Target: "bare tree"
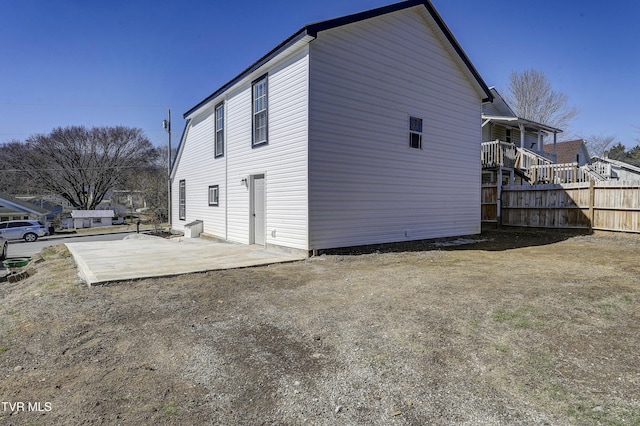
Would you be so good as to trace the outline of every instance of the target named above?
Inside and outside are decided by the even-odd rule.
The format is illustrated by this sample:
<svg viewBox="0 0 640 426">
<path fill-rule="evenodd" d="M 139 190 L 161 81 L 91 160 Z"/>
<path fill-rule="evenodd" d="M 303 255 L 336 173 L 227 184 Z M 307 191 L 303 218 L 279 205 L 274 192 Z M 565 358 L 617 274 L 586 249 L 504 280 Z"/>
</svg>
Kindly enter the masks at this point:
<svg viewBox="0 0 640 426">
<path fill-rule="evenodd" d="M 510 76 L 509 91 L 507 100 L 519 117 L 565 130 L 569 129 L 571 120 L 579 113 L 577 107 L 569 105 L 568 95 L 553 90 L 549 81 L 544 72 L 533 69 L 528 69 L 521 72 L 513 71 Z"/>
<path fill-rule="evenodd" d="M 25 159 L 27 155 L 26 145 L 20 141 L 14 140 L 0 145 L 0 191 L 12 195 L 24 195 L 31 194 L 34 189 L 32 182 L 28 177 L 24 170 Z"/>
<path fill-rule="evenodd" d="M 37 135 L 29 137 L 26 142 L 27 153 L 24 164 L 25 172 L 34 183 L 44 190 L 62 196 L 78 209 L 93 209 L 102 201 L 106 194 L 124 179 L 129 171 L 146 167 L 149 160 L 149 152 L 154 148 L 140 129 L 120 126 L 112 127 L 97 127 L 88 129 L 83 126 L 71 126 L 64 128 L 56 128 L 48 135 Z"/>
<path fill-rule="evenodd" d="M 128 188 L 143 194 L 148 211 L 150 212 L 154 223 L 167 221 L 168 215 L 168 196 L 167 156 L 167 147 L 156 147 L 149 154 L 149 163 L 143 168 L 138 170 L 130 175 L 127 181 Z"/>
<path fill-rule="evenodd" d="M 606 135 L 603 134 L 599 135 L 593 135 L 586 137 L 581 138 L 585 141 L 585 144 L 590 155 L 593 156 L 603 157 L 610 147 L 620 143 L 617 137 L 613 135 Z"/>
</svg>

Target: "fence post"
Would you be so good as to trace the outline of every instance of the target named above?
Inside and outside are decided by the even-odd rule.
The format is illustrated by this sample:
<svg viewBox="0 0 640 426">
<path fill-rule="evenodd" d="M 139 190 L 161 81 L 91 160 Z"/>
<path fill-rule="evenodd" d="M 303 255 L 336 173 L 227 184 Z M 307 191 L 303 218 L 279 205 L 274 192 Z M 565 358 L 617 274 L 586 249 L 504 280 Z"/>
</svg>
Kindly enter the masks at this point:
<svg viewBox="0 0 640 426">
<path fill-rule="evenodd" d="M 500 168 L 498 177 L 497 181 L 496 194 L 496 228 L 500 230 L 502 223 L 502 184 L 502 168 Z"/>
<path fill-rule="evenodd" d="M 589 219 L 590 223 L 589 224 L 589 228 L 592 233 L 593 230 L 594 214 L 594 210 L 595 188 L 595 182 L 592 180 L 590 180 L 589 189 Z"/>
</svg>

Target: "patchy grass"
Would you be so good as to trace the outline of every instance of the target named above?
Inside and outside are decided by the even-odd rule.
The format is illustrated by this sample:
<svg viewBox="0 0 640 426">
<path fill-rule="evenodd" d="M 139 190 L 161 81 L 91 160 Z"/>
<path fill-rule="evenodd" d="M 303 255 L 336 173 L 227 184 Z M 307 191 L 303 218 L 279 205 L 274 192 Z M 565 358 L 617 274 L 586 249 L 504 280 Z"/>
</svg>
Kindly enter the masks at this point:
<svg viewBox="0 0 640 426">
<path fill-rule="evenodd" d="M 87 424 L 477 424 L 640 425 L 640 286 L 636 265 L 640 252 L 640 238 L 511 234 L 493 233 L 481 244 L 437 250 L 420 247 L 410 250 L 321 256 L 295 263 L 146 280 L 89 289 L 76 284 L 75 268 L 64 246 L 43 251 L 44 262 L 36 264 L 36 274 L 20 283 L 1 285 L 0 393 L 18 401 L 32 398 L 53 403 L 53 412 L 10 419 L 0 412 L 0 423 Z"/>
<path fill-rule="evenodd" d="M 542 328 L 545 326 L 545 322 L 541 319 L 537 318 L 540 314 L 540 310 L 532 306 L 518 307 L 514 310 L 510 310 L 501 308 L 495 309 L 492 313 L 493 320 L 499 323 L 504 323 L 514 328 L 523 329 Z"/>
<path fill-rule="evenodd" d="M 56 245 L 44 248 L 39 254 L 44 260 L 49 260 L 69 258 L 71 257 L 71 253 L 70 253 L 67 248 L 64 244 Z"/>
</svg>

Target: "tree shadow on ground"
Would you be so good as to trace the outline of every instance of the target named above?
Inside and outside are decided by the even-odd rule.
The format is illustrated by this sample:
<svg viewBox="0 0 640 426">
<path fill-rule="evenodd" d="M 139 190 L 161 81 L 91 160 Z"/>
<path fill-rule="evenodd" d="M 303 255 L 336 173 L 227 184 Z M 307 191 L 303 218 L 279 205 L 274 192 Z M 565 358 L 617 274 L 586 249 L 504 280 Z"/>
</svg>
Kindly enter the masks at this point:
<svg viewBox="0 0 640 426">
<path fill-rule="evenodd" d="M 421 251 L 444 250 L 448 251 L 469 250 L 502 251 L 519 248 L 547 245 L 561 242 L 576 236 L 589 235 L 590 232 L 582 230 L 578 231 L 542 229 L 499 229 L 483 230 L 481 234 L 468 236 L 401 242 L 331 249 L 319 251 L 319 254 L 340 255 L 359 255 L 377 253 L 417 252 Z"/>
</svg>

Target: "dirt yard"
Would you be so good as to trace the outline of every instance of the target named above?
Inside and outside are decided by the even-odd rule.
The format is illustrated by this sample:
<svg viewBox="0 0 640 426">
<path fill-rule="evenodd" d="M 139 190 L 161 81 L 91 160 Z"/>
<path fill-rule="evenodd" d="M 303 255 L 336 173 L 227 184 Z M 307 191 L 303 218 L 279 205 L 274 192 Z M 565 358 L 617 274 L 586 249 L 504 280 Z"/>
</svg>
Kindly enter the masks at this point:
<svg viewBox="0 0 640 426">
<path fill-rule="evenodd" d="M 452 247 L 428 245 L 346 254 L 324 255 L 295 263 L 161 279 L 153 279 L 88 288 L 77 282 L 72 259 L 62 246 L 46 250 L 34 276 L 15 284 L 0 284 L 0 423 L 8 425 L 70 424 L 141 425 L 231 424 L 504 425 L 639 425 L 640 413 L 640 236 L 612 235 L 576 236 L 492 231 L 481 236 L 483 242 Z"/>
</svg>

